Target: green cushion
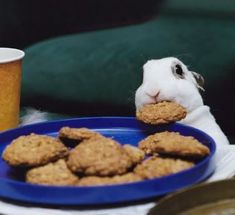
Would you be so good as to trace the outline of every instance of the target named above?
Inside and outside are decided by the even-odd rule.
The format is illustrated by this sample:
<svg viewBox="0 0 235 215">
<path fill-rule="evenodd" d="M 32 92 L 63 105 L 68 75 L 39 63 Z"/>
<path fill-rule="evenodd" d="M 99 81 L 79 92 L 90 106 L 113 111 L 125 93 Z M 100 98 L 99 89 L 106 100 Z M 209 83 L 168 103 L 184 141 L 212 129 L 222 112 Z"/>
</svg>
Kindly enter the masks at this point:
<svg viewBox="0 0 235 215">
<path fill-rule="evenodd" d="M 176 0 L 178 1 L 172 0 L 167 0 L 164 6 L 164 12 L 168 13 L 172 13 L 176 14 L 177 13 L 182 15 L 182 13 L 185 14 L 196 14 L 200 16 L 208 16 L 215 15 L 221 17 L 227 16 L 234 17 L 235 13 L 235 2 L 232 0 L 222 0 L 224 1 L 218 0 L 196 0 L 198 1 L 192 0 Z"/>
<path fill-rule="evenodd" d="M 204 75 L 206 82 L 205 102 L 210 105 L 218 120 L 226 130 L 231 131 L 234 115 L 235 103 L 231 101 L 231 93 L 235 87 L 233 79 L 234 57 L 235 50 L 234 41 L 235 36 L 234 21 L 229 19 L 197 17 L 191 16 L 186 17 L 174 16 L 161 16 L 142 24 L 113 29 L 80 34 L 70 35 L 44 41 L 27 48 L 23 66 L 22 105 L 36 106 L 50 111 L 80 115 L 125 115 L 134 114 L 134 94 L 142 79 L 142 65 L 149 59 L 175 56 L 183 60 L 191 69 Z M 228 119 L 227 114 L 231 116 Z"/>
</svg>

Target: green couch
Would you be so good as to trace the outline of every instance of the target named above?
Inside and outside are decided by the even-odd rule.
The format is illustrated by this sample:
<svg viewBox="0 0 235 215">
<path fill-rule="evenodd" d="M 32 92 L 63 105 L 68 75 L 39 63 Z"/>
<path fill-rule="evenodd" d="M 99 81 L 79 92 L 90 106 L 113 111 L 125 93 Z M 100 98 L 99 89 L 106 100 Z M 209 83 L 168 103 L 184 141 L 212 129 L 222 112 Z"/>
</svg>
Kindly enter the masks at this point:
<svg viewBox="0 0 235 215">
<path fill-rule="evenodd" d="M 26 54 L 23 66 L 22 95 L 22 110 L 26 107 L 34 107 L 51 113 L 50 118 L 55 119 L 67 117 L 112 115 L 123 116 L 135 115 L 134 98 L 135 91 L 142 81 L 142 65 L 149 59 L 160 58 L 168 56 L 174 56 L 179 58 L 193 70 L 200 73 L 204 76 L 206 83 L 203 95 L 205 103 L 209 105 L 218 122 L 229 137 L 230 141 L 235 143 L 235 132 L 233 128 L 235 116 L 235 103 L 232 98 L 235 90 L 234 78 L 235 64 L 234 58 L 235 54 L 235 30 L 234 26 L 235 16 L 235 3 L 228 0 L 224 1 L 214 0 L 200 1 L 172 0 L 165 3 L 159 14 L 144 21 L 118 27 L 100 29 L 87 32 L 82 32 L 57 36 L 46 40 L 38 41 L 24 48 Z"/>
</svg>

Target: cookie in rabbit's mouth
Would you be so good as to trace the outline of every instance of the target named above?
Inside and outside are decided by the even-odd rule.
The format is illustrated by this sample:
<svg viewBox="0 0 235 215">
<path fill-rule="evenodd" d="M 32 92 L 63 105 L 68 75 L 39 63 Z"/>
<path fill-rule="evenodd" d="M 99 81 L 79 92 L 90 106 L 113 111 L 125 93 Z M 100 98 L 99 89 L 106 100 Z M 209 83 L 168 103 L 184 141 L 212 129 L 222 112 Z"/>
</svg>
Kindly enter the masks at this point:
<svg viewBox="0 0 235 215">
<path fill-rule="evenodd" d="M 159 124 L 165 124 L 173 122 L 178 121 L 186 117 L 187 112 L 185 108 L 178 104 L 174 102 L 168 101 L 163 101 L 153 104 L 147 104 L 143 106 L 143 107 L 136 112 L 136 118 L 141 121 L 148 124 L 158 125 Z"/>
</svg>

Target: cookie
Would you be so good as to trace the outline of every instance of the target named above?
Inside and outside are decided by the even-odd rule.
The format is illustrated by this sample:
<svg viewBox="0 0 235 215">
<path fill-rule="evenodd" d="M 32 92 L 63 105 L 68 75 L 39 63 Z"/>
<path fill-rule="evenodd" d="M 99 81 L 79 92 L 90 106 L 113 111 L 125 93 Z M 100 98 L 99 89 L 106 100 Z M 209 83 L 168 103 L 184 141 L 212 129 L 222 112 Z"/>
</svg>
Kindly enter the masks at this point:
<svg viewBox="0 0 235 215">
<path fill-rule="evenodd" d="M 121 184 L 125 183 L 129 183 L 139 181 L 143 179 L 138 175 L 133 173 L 126 173 L 126 174 L 114 176 L 112 177 L 107 177 L 89 176 L 85 177 L 81 178 L 81 179 L 78 184 L 80 186 L 91 186 L 106 185 Z"/>
<path fill-rule="evenodd" d="M 62 127 L 59 131 L 59 138 L 65 139 L 69 139 L 74 140 L 81 141 L 96 137 L 103 137 L 102 135 L 96 132 L 91 130 L 92 129 L 84 128 L 78 128 Z"/>
<path fill-rule="evenodd" d="M 26 173 L 26 180 L 28 183 L 37 184 L 50 185 L 57 186 L 61 186 L 74 185 L 78 184 L 79 178 L 69 170 L 66 164 L 65 160 L 61 159 L 57 161 L 56 162 L 47 164 L 43 166 L 33 168 Z"/>
<path fill-rule="evenodd" d="M 108 177 L 92 176 L 87 176 L 82 178 L 81 178 L 78 184 L 76 185 L 81 186 L 97 186 L 104 185 L 108 185 L 112 184 L 109 182 L 111 181 L 110 178 L 112 177 Z"/>
<path fill-rule="evenodd" d="M 155 156 L 153 156 L 145 160 L 140 164 L 139 164 L 135 167 L 134 172 L 144 179 L 158 178 L 159 177 L 165 176 L 182 171 L 190 168 L 194 166 L 194 163 L 188 161 L 180 160 L 182 159 L 163 158 Z"/>
<path fill-rule="evenodd" d="M 135 164 L 139 163 L 144 159 L 145 155 L 144 151 L 140 149 L 137 147 L 127 144 L 126 144 L 122 146 L 124 147 L 123 148 L 131 159 L 133 164 Z"/>
<path fill-rule="evenodd" d="M 31 135 L 21 136 L 12 141 L 5 149 L 3 152 L 2 157 L 9 165 L 14 166 L 18 166 L 31 167 L 36 166 L 43 165 L 49 162 L 54 161 L 60 158 L 62 158 L 68 155 L 68 150 L 61 141 L 53 137 L 48 136 L 44 135 L 30 134 Z"/>
<path fill-rule="evenodd" d="M 183 136 L 176 132 L 171 132 L 165 131 L 167 132 L 162 132 L 151 135 L 139 142 L 139 148 L 146 152 L 148 154 L 152 154 L 157 153 L 167 155 L 192 158 L 201 158 L 209 154 L 210 152 L 209 148 L 198 141 L 198 140 L 191 136 Z"/>
<path fill-rule="evenodd" d="M 159 124 L 166 124 L 172 122 L 178 121 L 184 118 L 185 118 L 187 113 L 185 108 L 178 104 L 173 102 L 164 101 L 154 104 L 148 104 L 144 106 L 139 110 L 136 113 L 136 118 L 141 121 L 148 124 L 158 125 Z"/>
<path fill-rule="evenodd" d="M 67 163 L 70 169 L 74 172 L 78 173 L 82 173 L 86 175 L 109 176 L 125 173 L 133 164 L 131 159 L 120 144 L 115 141 L 111 139 L 105 138 L 97 138 L 91 139 L 82 142 L 73 149 L 69 155 Z"/>
</svg>

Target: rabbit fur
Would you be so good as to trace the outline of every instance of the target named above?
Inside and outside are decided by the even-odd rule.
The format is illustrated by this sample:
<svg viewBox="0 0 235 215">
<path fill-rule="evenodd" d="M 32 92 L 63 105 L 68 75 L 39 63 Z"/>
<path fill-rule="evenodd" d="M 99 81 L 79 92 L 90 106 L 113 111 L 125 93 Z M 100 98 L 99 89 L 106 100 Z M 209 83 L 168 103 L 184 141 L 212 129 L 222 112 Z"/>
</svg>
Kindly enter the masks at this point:
<svg viewBox="0 0 235 215">
<path fill-rule="evenodd" d="M 199 91 L 200 89 L 203 90 L 203 80 L 202 76 L 197 73 L 188 70 L 187 66 L 182 62 L 178 59 L 173 57 L 161 58 L 163 59 L 149 60 L 143 67 L 143 82 L 137 90 L 135 96 L 135 101 L 136 109 L 139 110 L 144 104 L 154 103 L 166 100 L 175 102 L 181 105 L 186 108 L 187 112 L 187 117 L 179 122 L 193 127 L 194 127 L 203 131 L 212 137 L 215 141 L 217 146 L 229 145 L 229 141 L 217 123 L 208 106 L 204 105 L 202 97 Z"/>
<path fill-rule="evenodd" d="M 43 122 L 48 120 L 48 115 L 47 117 L 48 113 L 46 112 L 42 112 L 44 111 L 37 110 L 33 108 L 27 108 L 26 113 L 25 115 L 21 117 L 20 122 L 21 120 L 20 124 L 21 126 L 34 123 L 38 123 Z"/>
</svg>

